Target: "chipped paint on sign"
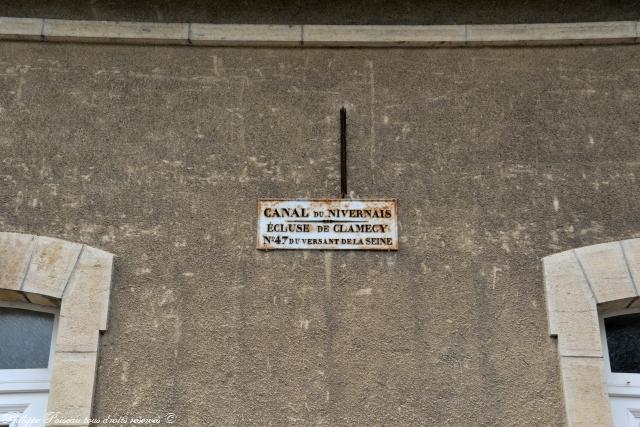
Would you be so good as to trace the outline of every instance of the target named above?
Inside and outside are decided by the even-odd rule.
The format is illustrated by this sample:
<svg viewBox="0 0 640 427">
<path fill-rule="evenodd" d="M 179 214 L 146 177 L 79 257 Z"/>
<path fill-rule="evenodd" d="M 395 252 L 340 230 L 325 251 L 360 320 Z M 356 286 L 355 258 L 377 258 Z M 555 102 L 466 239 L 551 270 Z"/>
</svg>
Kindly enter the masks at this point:
<svg viewBox="0 0 640 427">
<path fill-rule="evenodd" d="M 262 250 L 283 249 L 362 250 L 398 250 L 397 203 L 396 199 L 360 200 L 339 199 L 315 200 L 285 200 L 265 199 L 258 201 L 258 217 L 257 248 Z"/>
</svg>

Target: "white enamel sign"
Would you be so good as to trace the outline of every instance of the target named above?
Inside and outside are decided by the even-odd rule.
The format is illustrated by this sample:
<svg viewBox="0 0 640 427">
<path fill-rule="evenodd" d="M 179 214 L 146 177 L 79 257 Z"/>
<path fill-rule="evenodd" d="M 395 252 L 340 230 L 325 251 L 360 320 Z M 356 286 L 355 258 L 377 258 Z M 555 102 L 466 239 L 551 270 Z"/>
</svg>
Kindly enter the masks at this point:
<svg viewBox="0 0 640 427">
<path fill-rule="evenodd" d="M 257 248 L 264 250 L 288 249 L 361 250 L 398 250 L 397 203 L 395 199 L 368 200 L 350 200 L 344 199 L 322 200 L 277 200 L 269 199 L 258 201 L 258 223 Z"/>
</svg>

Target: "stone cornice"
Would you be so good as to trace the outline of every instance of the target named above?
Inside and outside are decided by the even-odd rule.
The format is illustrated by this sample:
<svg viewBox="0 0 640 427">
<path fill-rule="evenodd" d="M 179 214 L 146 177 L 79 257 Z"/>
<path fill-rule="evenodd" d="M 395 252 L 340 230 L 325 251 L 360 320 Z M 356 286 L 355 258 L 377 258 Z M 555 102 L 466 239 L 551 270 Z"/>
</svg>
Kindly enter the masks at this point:
<svg viewBox="0 0 640 427">
<path fill-rule="evenodd" d="M 639 21 L 531 24 L 469 25 L 264 25 L 238 24 L 166 23 L 93 21 L 0 17 L 0 40 L 15 40 L 61 42 L 172 45 L 304 47 L 435 47 L 564 45 L 640 43 Z"/>
</svg>

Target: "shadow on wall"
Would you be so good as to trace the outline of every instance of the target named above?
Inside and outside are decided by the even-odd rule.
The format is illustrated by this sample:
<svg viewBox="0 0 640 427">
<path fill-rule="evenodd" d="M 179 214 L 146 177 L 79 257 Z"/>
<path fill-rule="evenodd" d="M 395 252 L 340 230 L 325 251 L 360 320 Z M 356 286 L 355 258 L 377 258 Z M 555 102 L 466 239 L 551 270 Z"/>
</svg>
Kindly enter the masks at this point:
<svg viewBox="0 0 640 427">
<path fill-rule="evenodd" d="M 0 16 L 95 20 L 169 22 L 244 23 L 253 24 L 353 24 L 372 25 L 403 24 L 407 25 L 534 23 L 640 20 L 640 0 L 623 2 L 608 0 L 595 0 L 588 2 L 573 0 L 559 2 L 551 0 L 533 1 L 508 1 L 472 2 L 442 0 L 431 1 L 405 0 L 352 0 L 343 1 L 331 0 L 297 1 L 277 0 L 273 1 L 247 0 L 242 1 L 230 0 L 187 0 L 183 1 L 157 0 L 141 0 L 134 2 L 126 0 L 114 0 L 95 2 L 64 0 L 41 1 L 29 0 L 19 2 L 0 0 Z"/>
</svg>

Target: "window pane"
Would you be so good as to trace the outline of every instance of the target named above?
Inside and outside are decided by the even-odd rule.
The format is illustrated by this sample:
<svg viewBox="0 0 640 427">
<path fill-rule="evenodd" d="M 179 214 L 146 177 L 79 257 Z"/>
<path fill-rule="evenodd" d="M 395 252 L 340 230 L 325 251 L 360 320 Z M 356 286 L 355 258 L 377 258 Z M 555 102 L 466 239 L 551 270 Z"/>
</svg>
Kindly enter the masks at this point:
<svg viewBox="0 0 640 427">
<path fill-rule="evenodd" d="M 630 373 L 640 373 L 640 313 L 605 318 L 605 328 L 611 368 L 611 372 Z"/>
<path fill-rule="evenodd" d="M 12 308 L 0 307 L 0 369 L 22 369 L 47 368 L 53 329 L 54 314 Z"/>
</svg>

